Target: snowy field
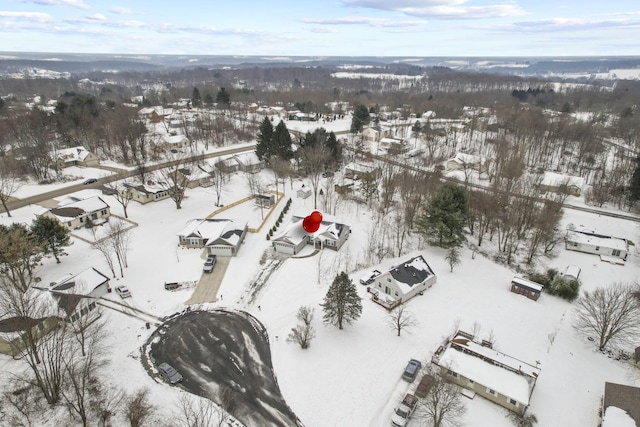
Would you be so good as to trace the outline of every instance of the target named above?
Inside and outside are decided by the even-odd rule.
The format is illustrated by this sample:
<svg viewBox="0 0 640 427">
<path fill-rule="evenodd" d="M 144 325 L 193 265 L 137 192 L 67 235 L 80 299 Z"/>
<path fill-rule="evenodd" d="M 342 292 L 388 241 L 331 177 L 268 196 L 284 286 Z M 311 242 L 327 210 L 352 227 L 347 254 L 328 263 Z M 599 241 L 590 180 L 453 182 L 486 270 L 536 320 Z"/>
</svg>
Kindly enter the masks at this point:
<svg viewBox="0 0 640 427">
<path fill-rule="evenodd" d="M 284 398 L 306 426 L 388 426 L 393 408 L 405 393 L 408 385 L 400 378 L 408 359 L 430 360 L 431 355 L 458 326 L 470 332 L 477 325 L 480 337 L 495 336 L 495 349 L 542 368 L 529 411 L 537 415 L 539 426 L 598 426 L 598 412 L 605 381 L 640 386 L 640 372 L 629 363 L 610 359 L 596 351 L 593 344 L 576 335 L 572 328 L 573 304 L 545 294 L 536 302 L 508 291 L 514 272 L 478 254 L 473 260 L 469 250 L 462 250 L 462 264 L 450 272 L 442 249 L 425 246 L 412 248 L 401 258 L 385 259 L 374 267 L 380 270 L 421 253 L 439 278 L 432 288 L 406 304 L 418 320 L 418 326 L 398 337 L 386 324 L 387 312 L 369 300 L 365 287 L 357 283 L 366 270 L 355 267 L 363 264 L 373 214 L 363 206 L 343 202 L 334 217 L 352 227 L 352 235 L 338 253 L 327 249 L 312 257 L 286 260 L 272 275 L 251 306 L 244 302 L 249 283 L 260 273 L 263 253 L 272 251 L 263 231 L 258 234 L 249 233 L 237 256 L 231 260 L 219 293 L 219 301 L 211 306 L 246 310 L 262 321 L 269 333 L 275 371 Z M 112 287 L 123 284 L 131 290 L 130 304 L 161 318 L 183 310 L 193 289 L 170 292 L 163 289 L 164 282 L 199 280 L 203 268 L 202 250 L 179 248 L 177 234 L 190 219 L 205 217 L 217 209 L 212 188 L 189 189 L 180 211 L 170 199 L 144 205 L 131 202 L 128 209 L 129 218 L 139 224 L 133 231 L 128 265 L 123 278 L 112 280 Z M 140 363 L 140 348 L 152 331 L 142 321 L 116 312 L 108 312 L 110 360 L 105 381 L 129 391 L 148 386 L 159 410 L 158 419 L 166 419 L 177 410 L 178 395 L 185 392 L 150 378 Z M 581 267 L 582 289 L 590 290 L 616 281 L 631 282 L 639 279 L 640 257 L 633 249 L 625 266 L 603 263 L 595 256 L 556 248 L 555 257 L 542 262 L 563 271 L 569 264 Z M 334 276 L 345 269 L 350 274 L 363 298 L 363 317 L 343 330 L 323 325 L 320 305 Z M 45 283 L 92 266 L 106 274 L 110 273 L 100 254 L 83 241 L 75 239 L 59 265 L 51 258 L 44 260 L 38 273 Z M 638 223 L 565 209 L 562 228 L 571 222 L 639 242 Z M 510 426 L 506 410 L 481 398 L 464 399 L 467 407 L 464 426 Z M 295 315 L 301 304 L 315 307 L 314 326 L 318 334 L 306 351 L 285 339 L 296 322 Z M 294 201 L 285 221 L 296 211 L 313 210 L 313 197 L 298 200 L 294 194 L 303 182 L 286 183 L 284 201 L 279 204 L 263 230 L 273 225 L 289 196 Z M 250 195 L 244 175 L 235 173 L 220 199 L 225 205 Z M 243 204 L 218 216 L 248 219 L 250 228 L 260 222 L 261 212 L 252 204 Z M 30 206 L 0 216 L 0 223 L 31 222 L 40 207 Z M 0 356 L 0 382 L 23 366 L 7 356 Z M 124 216 L 120 205 L 110 196 L 102 196 L 115 214 Z M 63 412 L 43 425 L 58 425 L 67 415 Z M 262 180 L 273 184 L 273 174 L 264 170 Z M 21 196 L 38 190 L 23 187 Z M 127 425 L 122 417 L 117 425 Z M 94 190 L 83 190 L 83 197 Z"/>
</svg>

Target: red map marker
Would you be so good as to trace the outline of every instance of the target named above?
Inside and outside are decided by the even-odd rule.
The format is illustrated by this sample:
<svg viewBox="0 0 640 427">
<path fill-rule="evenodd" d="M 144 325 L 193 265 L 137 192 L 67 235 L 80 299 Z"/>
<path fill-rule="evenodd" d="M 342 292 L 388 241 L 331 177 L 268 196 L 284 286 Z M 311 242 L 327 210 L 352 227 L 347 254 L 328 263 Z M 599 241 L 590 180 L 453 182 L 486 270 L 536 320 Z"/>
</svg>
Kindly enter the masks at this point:
<svg viewBox="0 0 640 427">
<path fill-rule="evenodd" d="M 318 230 L 322 221 L 322 214 L 318 211 L 314 211 L 308 216 L 303 219 L 302 226 L 305 231 L 309 233 L 313 233 Z"/>
</svg>

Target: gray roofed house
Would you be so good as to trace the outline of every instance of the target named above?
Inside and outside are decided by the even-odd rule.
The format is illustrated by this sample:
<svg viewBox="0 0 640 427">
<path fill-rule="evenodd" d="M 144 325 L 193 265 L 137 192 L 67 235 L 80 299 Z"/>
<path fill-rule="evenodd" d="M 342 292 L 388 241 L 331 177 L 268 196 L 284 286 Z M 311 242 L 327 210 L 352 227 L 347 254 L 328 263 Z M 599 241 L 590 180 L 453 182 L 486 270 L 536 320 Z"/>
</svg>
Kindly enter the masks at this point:
<svg viewBox="0 0 640 427">
<path fill-rule="evenodd" d="M 372 300 L 388 309 L 392 309 L 398 305 L 407 301 L 417 295 L 422 293 L 436 283 L 437 277 L 421 254 L 415 257 L 395 265 L 385 272 L 377 276 L 372 284 L 368 287 L 368 291 L 373 295 Z"/>
<path fill-rule="evenodd" d="M 235 256 L 247 232 L 247 222 L 228 219 L 195 219 L 188 222 L 184 229 L 178 233 L 179 241 L 179 245 L 194 248 L 206 248 L 208 254 L 224 256 Z"/>
<path fill-rule="evenodd" d="M 276 236 L 272 240 L 272 244 L 275 251 L 292 255 L 296 254 L 308 244 L 321 248 L 330 248 L 335 250 L 339 250 L 349 237 L 350 229 L 348 225 L 336 222 L 325 216 L 320 225 L 319 229 L 313 233 L 308 233 L 303 229 L 302 224 L 305 217 L 294 215 L 282 233 Z"/>
<path fill-rule="evenodd" d="M 625 411 L 629 417 L 635 421 L 636 425 L 640 425 L 640 388 L 631 386 L 605 382 L 605 385 L 602 408 L 603 420 L 602 427 L 612 427 L 616 424 L 609 424 L 606 419 L 607 417 L 607 410 L 612 407 Z"/>
<path fill-rule="evenodd" d="M 48 210 L 43 215 L 56 219 L 70 230 L 76 229 L 93 224 L 106 221 L 110 214 L 110 206 L 100 197 L 96 196 L 81 200 L 74 199 L 70 202 Z"/>
</svg>

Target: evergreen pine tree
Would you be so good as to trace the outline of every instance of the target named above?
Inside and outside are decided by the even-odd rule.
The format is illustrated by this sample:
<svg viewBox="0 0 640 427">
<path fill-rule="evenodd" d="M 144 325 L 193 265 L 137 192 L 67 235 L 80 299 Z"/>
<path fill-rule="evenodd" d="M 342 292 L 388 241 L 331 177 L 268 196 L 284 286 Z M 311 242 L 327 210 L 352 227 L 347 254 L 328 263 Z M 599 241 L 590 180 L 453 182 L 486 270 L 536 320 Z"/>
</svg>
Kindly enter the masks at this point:
<svg viewBox="0 0 640 427">
<path fill-rule="evenodd" d="M 468 194 L 466 189 L 459 185 L 451 183 L 446 183 L 437 192 L 426 207 L 421 217 L 417 219 L 417 224 L 420 230 L 431 244 L 444 248 L 448 248 L 460 246 L 465 239 L 464 230 L 467 221 L 469 209 Z"/>
<path fill-rule="evenodd" d="M 230 95 L 223 86 L 222 86 L 216 95 L 216 101 L 220 107 L 226 107 L 230 106 Z"/>
<path fill-rule="evenodd" d="M 324 323 L 329 323 L 339 327 L 339 329 L 343 329 L 343 323 L 345 322 L 349 324 L 358 319 L 362 312 L 362 306 L 361 297 L 358 295 L 356 287 L 353 282 L 345 272 L 342 272 L 336 276 L 325 297 L 322 306 L 324 312 L 323 319 Z"/>
<path fill-rule="evenodd" d="M 273 131 L 273 126 L 269 118 L 266 115 L 259 128 L 259 132 L 257 136 L 256 153 L 259 159 L 268 158 L 272 153 L 272 142 L 274 130 Z"/>
<path fill-rule="evenodd" d="M 60 262 L 59 255 L 63 252 L 62 248 L 70 245 L 69 233 L 68 229 L 58 221 L 52 218 L 44 216 L 39 216 L 32 222 L 31 231 L 36 239 L 42 246 L 45 250 L 45 253 L 51 253 L 59 264 Z"/>
<path fill-rule="evenodd" d="M 194 86 L 192 94 L 192 99 L 191 99 L 193 107 L 197 108 L 202 106 L 202 101 L 200 93 L 198 88 Z"/>
<path fill-rule="evenodd" d="M 292 140 L 290 134 L 286 125 L 284 121 L 280 121 L 276 127 L 273 133 L 272 140 L 272 150 L 274 151 L 269 154 L 271 155 L 275 155 L 280 157 L 286 160 L 290 160 L 293 156 L 292 144 Z"/>
</svg>

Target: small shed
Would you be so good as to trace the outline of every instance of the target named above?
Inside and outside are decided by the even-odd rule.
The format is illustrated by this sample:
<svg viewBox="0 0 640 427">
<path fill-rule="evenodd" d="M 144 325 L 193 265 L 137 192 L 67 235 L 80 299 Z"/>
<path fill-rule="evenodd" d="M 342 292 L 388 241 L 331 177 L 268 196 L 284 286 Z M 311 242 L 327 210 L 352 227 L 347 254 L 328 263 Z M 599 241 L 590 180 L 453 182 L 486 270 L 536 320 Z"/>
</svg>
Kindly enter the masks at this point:
<svg viewBox="0 0 640 427">
<path fill-rule="evenodd" d="M 543 285 L 518 277 L 514 277 L 511 282 L 511 292 L 526 296 L 528 298 L 534 300 L 538 299 L 543 289 Z"/>
<path fill-rule="evenodd" d="M 569 279 L 578 280 L 581 270 L 578 266 L 573 265 L 569 265 L 566 269 L 563 276 Z"/>
<path fill-rule="evenodd" d="M 306 199 L 306 198 L 310 197 L 312 192 L 310 188 L 308 188 L 303 185 L 297 192 L 297 197 L 300 198 Z"/>
</svg>

